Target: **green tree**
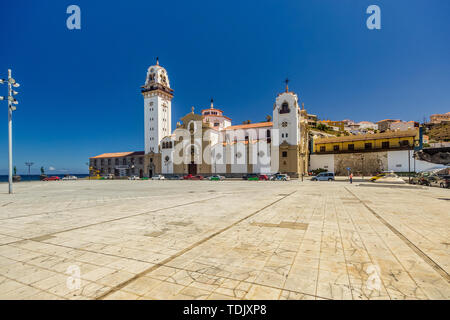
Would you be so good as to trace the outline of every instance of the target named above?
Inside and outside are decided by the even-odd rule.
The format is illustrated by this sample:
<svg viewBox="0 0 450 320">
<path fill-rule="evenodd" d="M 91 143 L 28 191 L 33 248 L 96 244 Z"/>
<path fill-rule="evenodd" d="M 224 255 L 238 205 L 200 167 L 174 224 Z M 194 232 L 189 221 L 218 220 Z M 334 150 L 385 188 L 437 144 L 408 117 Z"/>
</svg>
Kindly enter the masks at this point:
<svg viewBox="0 0 450 320">
<path fill-rule="evenodd" d="M 316 126 L 317 129 L 321 131 L 327 131 L 328 129 L 328 127 L 324 124 L 322 123 L 318 123 Z"/>
</svg>

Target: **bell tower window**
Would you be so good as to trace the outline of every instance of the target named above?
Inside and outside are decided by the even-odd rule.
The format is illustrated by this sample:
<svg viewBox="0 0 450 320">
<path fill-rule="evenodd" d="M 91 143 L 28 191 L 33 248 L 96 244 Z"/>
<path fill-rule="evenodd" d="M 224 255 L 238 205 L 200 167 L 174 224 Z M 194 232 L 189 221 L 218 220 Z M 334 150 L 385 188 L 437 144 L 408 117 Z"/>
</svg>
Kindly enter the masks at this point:
<svg viewBox="0 0 450 320">
<path fill-rule="evenodd" d="M 279 113 L 282 114 L 288 113 L 290 112 L 289 105 L 287 102 L 284 102 L 282 105 Z"/>
</svg>

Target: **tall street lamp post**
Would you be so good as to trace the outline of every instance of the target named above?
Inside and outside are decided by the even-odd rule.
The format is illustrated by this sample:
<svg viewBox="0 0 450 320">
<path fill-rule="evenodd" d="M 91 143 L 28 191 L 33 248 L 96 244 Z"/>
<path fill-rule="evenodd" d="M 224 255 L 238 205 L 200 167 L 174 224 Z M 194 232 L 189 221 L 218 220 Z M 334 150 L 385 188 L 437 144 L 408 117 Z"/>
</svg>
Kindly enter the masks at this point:
<svg viewBox="0 0 450 320">
<path fill-rule="evenodd" d="M 28 177 L 30 174 L 30 170 L 32 165 L 34 165 L 34 163 L 32 162 L 25 162 L 25 165 L 28 166 Z"/>
<path fill-rule="evenodd" d="M 20 86 L 11 75 L 11 69 L 8 69 L 8 80 L 0 79 L 0 84 L 7 82 L 8 86 L 8 94 L 7 98 L 8 104 L 8 126 L 9 148 L 9 194 L 13 193 L 12 183 L 13 185 L 12 172 L 13 168 L 12 159 L 12 112 L 16 110 L 16 106 L 13 106 L 18 104 L 18 101 L 13 97 L 19 93 L 12 89 Z M 0 96 L 0 101 L 5 100 L 5 96 Z"/>
</svg>

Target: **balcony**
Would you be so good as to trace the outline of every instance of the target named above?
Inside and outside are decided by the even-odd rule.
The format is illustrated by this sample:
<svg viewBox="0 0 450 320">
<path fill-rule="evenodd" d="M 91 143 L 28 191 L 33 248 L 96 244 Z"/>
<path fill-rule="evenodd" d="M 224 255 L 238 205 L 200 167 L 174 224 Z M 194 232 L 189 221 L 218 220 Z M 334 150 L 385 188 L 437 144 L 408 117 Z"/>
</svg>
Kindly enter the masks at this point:
<svg viewBox="0 0 450 320">
<path fill-rule="evenodd" d="M 398 145 L 400 146 L 381 147 L 373 147 L 368 149 L 362 148 L 348 149 L 343 149 L 339 148 L 339 150 L 328 150 L 324 151 L 318 150 L 316 148 L 315 154 L 329 154 L 350 153 L 359 153 L 378 152 L 387 151 L 408 150 L 412 150 L 413 148 L 412 146 L 408 145 Z"/>
<path fill-rule="evenodd" d="M 159 90 L 171 95 L 173 95 L 174 91 L 174 90 L 160 84 L 154 83 L 152 84 L 147 85 L 149 86 L 142 86 L 141 92 L 143 93 L 146 92 Z"/>
</svg>

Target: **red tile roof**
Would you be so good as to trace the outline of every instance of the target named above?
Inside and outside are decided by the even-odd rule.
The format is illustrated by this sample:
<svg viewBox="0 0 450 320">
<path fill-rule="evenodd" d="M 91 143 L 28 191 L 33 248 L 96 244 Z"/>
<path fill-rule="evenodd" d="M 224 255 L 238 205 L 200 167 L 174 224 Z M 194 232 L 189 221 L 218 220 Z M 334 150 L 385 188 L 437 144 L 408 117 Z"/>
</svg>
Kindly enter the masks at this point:
<svg viewBox="0 0 450 320">
<path fill-rule="evenodd" d="M 110 153 L 106 153 L 93 157 L 91 157 L 91 159 L 108 158 L 114 158 L 123 157 L 134 156 L 143 155 L 146 153 L 143 151 L 137 151 L 133 152 L 124 152 Z"/>
<path fill-rule="evenodd" d="M 232 130 L 245 129 L 256 128 L 267 127 L 271 127 L 273 126 L 273 122 L 259 122 L 261 123 L 256 123 L 246 124 L 231 126 L 224 128 L 224 130 Z"/>
</svg>

